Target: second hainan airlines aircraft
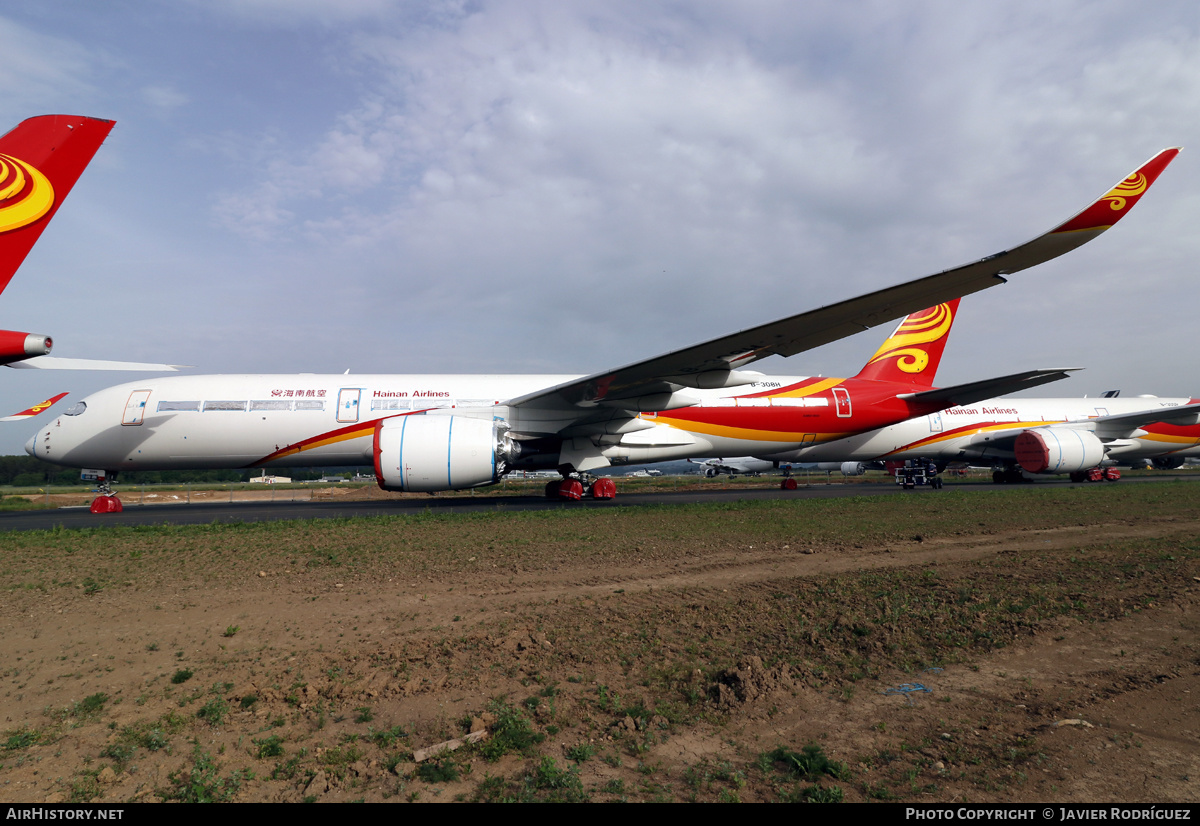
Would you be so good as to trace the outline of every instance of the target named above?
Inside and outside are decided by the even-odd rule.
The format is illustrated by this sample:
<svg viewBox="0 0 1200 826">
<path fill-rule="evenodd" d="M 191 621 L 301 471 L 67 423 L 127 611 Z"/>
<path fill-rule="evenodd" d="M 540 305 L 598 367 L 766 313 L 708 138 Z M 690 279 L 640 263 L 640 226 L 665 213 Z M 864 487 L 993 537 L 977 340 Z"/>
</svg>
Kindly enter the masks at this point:
<svg viewBox="0 0 1200 826">
<path fill-rule="evenodd" d="M 1033 240 L 980 261 L 611 370 L 584 376 L 314 375 L 224 375 L 164 378 L 120 385 L 89 396 L 38 432 L 25 448 L 36 457 L 62 465 L 103 469 L 108 477 L 121 470 L 373 464 L 379 485 L 386 490 L 429 491 L 464 489 L 497 482 L 508 470 L 554 468 L 567 477 L 556 486 L 558 494 L 577 499 L 586 484 L 599 499 L 612 496 L 611 481 L 589 479 L 588 472 L 611 465 L 700 457 L 774 454 L 832 440 L 999 394 L 998 387 L 1031 386 L 1062 375 L 1062 370 L 1040 371 L 936 390 L 921 375 L 939 357 L 954 309 L 945 302 L 1005 282 L 1005 276 L 1049 260 L 1082 245 L 1112 226 L 1136 203 L 1179 150 L 1167 148 L 1074 217 Z M 764 357 L 803 352 L 926 307 L 893 337 L 855 379 L 768 377 L 744 368 Z"/>
<path fill-rule="evenodd" d="M 1100 476 L 1092 472 L 1106 463 L 1141 464 L 1148 460 L 1160 467 L 1178 467 L 1189 456 L 1200 456 L 1200 399 L 1143 397 L 1127 398 L 992 399 L 975 404 L 953 407 L 867 433 L 858 434 L 836 443 L 784 452 L 764 458 L 788 462 L 844 462 L 847 466 L 927 459 L 943 467 L 953 462 L 993 467 L 994 482 L 1014 482 L 1040 475 L 1069 474 L 1075 482 Z"/>
</svg>

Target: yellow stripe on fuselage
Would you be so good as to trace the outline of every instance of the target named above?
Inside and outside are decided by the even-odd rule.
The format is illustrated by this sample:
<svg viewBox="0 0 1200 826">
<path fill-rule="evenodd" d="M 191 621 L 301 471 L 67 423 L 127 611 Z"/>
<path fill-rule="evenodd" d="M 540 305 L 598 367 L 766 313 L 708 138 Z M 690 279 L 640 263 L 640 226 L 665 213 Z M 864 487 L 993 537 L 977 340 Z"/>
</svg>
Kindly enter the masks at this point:
<svg viewBox="0 0 1200 826">
<path fill-rule="evenodd" d="M 660 413 L 655 421 L 668 424 L 682 431 L 730 439 L 764 442 L 791 442 L 813 444 L 852 436 L 855 431 L 839 432 L 789 431 L 758 430 L 754 429 L 675 419 Z M 816 435 L 816 440 L 804 442 L 804 437 Z"/>
</svg>

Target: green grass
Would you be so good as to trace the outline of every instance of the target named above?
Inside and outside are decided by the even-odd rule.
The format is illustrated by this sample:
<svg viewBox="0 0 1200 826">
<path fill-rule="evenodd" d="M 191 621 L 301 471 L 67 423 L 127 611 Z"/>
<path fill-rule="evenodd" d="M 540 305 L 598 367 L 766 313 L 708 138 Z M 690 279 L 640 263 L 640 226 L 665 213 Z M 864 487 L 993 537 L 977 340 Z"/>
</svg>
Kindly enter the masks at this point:
<svg viewBox="0 0 1200 826">
<path fill-rule="evenodd" d="M 219 743 L 244 761 L 279 759 L 274 774 L 300 788 L 317 769 L 353 783 L 348 766 L 360 758 L 393 768 L 407 762 L 410 749 L 438 739 L 417 726 L 367 727 L 374 715 L 395 724 L 393 706 L 358 690 L 378 669 L 402 680 L 477 680 L 482 666 L 526 687 L 486 709 L 497 716 L 492 740 L 464 750 L 454 764 L 464 771 L 475 760 L 521 755 L 521 767 L 480 783 L 482 800 L 586 799 L 579 777 L 621 768 L 625 781 L 590 792 L 650 799 L 696 792 L 706 800 L 746 798 L 738 773 L 758 778 L 752 766 L 702 765 L 685 780 L 681 772 L 630 779 L 635 764 L 655 765 L 654 749 L 680 725 L 728 723 L 730 713 L 712 703 L 715 682 L 752 652 L 783 675 L 783 690 L 820 689 L 832 696 L 872 694 L 874 677 L 896 668 L 916 676 L 927 666 L 976 658 L 1060 624 L 1101 622 L 1169 601 L 1192 583 L 1200 548 L 1181 525 L 1177 534 L 1041 551 L 1038 530 L 1112 523 L 1162 526 L 1198 510 L 1200 485 L 1166 483 L 1084 488 L 1022 488 L 844 500 L 789 498 L 751 503 L 616 510 L 581 507 L 533 514 L 424 515 L 365 519 L 132 529 L 107 527 L 5 535 L 20 546 L 0 559 L 0 588 L 17 611 L 22 601 L 83 600 L 87 578 L 111 592 L 175 574 L 212 588 L 269 570 L 301 569 L 317 583 L 401 575 L 459 584 L 473 574 L 558 564 L 564 555 L 585 554 L 601 568 L 648 560 L 670 565 L 716 548 L 780 554 L 851 547 L 928 550 L 930 540 L 1012 534 L 1015 545 L 972 562 L 863 570 L 831 576 L 798 575 L 744 587 L 689 586 L 685 599 L 658 599 L 635 588 L 605 588 L 595 596 L 531 604 L 519 620 L 551 643 L 522 650 L 519 661 L 498 662 L 495 647 L 513 628 L 511 620 L 454 606 L 467 619 L 427 650 L 402 638 L 363 652 L 348 631 L 363 620 L 346 618 L 348 658 L 331 652 L 318 668 L 254 679 L 263 694 L 242 696 L 179 685 L 195 676 L 190 668 L 167 669 L 154 686 L 173 703 L 186 694 L 189 710 L 123 728 L 99 756 L 118 765 L 186 757 L 194 736 L 217 756 L 199 750 L 166 790 L 176 800 L 195 784 L 196 798 L 231 799 L 246 775 L 216 769 Z M 0 737 L 0 754 L 6 762 L 31 759 L 78 722 L 108 723 L 116 701 L 98 693 L 48 714 L 55 724 L 14 729 Z M 832 801 L 842 794 L 836 773 L 794 769 L 812 756 L 783 746 L 764 771 L 781 799 Z M 178 667 L 188 662 L 202 675 L 221 674 L 216 660 L 152 629 L 133 644 Z M 901 774 L 858 778 L 850 795 L 908 797 L 912 781 Z M 996 744 L 999 757 L 1030 760 L 1022 743 Z M 302 703 L 305 680 L 320 689 L 318 705 Z M 220 625 L 196 629 L 220 646 Z M 390 775 L 397 798 L 408 777 Z M 328 749 L 320 739 L 359 738 Z M 235 719 L 247 732 L 243 741 L 233 737 Z M 405 628 L 416 613 L 393 619 Z M 550 745 L 542 734 L 563 731 Z"/>
<path fill-rule="evenodd" d="M 493 701 L 489 709 L 496 717 L 496 722 L 492 728 L 491 737 L 482 744 L 481 752 L 488 761 L 495 762 L 506 754 L 513 752 L 524 754 L 532 753 L 533 747 L 545 740 L 544 735 L 535 731 L 529 718 L 515 707 L 503 701 Z"/>
<path fill-rule="evenodd" d="M 810 500 L 801 495 L 744 502 L 612 509 L 585 507 L 514 513 L 426 513 L 365 518 L 185 526 L 108 526 L 6 534 L 7 552 L 0 561 L 0 590 L 23 592 L 32 584 L 50 588 L 67 583 L 97 588 L 142 577 L 193 575 L 199 570 L 210 585 L 243 581 L 249 570 L 293 563 L 295 546 L 315 549 L 302 563 L 314 568 L 370 572 L 383 568 L 421 573 L 465 573 L 516 564 L 527 566 L 552 564 L 563 555 L 586 553 L 595 562 L 617 566 L 629 559 L 668 558 L 699 546 L 730 543 L 792 549 L 867 544 L 907 543 L 920 534 L 925 541 L 944 536 L 1055 528 L 1090 522 L 1118 520 L 1127 512 L 1149 521 L 1200 506 L 1200 485 L 1164 483 L 1070 488 L 1034 486 L 971 492 L 948 489 L 932 495 Z"/>
<path fill-rule="evenodd" d="M 232 801 L 245 781 L 253 777 L 253 773 L 246 770 L 235 771 L 222 775 L 217 764 L 211 755 L 196 744 L 194 748 L 191 767 L 182 769 L 169 775 L 170 786 L 162 791 L 162 797 L 166 800 L 173 800 L 184 803 L 197 803 L 228 802 Z"/>
</svg>

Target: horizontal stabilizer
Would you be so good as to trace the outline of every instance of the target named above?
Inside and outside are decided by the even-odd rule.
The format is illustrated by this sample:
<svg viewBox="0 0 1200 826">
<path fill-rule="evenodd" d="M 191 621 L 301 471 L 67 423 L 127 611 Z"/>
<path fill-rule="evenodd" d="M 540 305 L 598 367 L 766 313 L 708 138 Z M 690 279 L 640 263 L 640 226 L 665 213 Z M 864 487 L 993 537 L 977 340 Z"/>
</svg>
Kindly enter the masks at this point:
<svg viewBox="0 0 1200 826">
<path fill-rule="evenodd" d="M 144 372 L 174 372 L 188 366 L 164 364 L 82 359 L 62 358 L 43 356 L 12 363 L 5 366 L 15 369 L 75 370 L 135 371 Z"/>
<path fill-rule="evenodd" d="M 900 394 L 897 398 L 924 403 L 939 403 L 949 406 L 963 406 L 1028 389 L 1063 379 L 1081 368 L 1058 368 L 1052 369 L 1033 370 L 954 386 L 934 389 L 917 393 Z"/>
</svg>

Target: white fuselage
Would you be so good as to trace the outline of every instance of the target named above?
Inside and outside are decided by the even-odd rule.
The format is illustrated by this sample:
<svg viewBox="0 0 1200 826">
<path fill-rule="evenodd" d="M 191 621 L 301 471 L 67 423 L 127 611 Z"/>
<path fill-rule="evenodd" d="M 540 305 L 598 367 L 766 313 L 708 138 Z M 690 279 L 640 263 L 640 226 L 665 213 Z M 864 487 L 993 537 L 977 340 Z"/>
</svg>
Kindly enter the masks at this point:
<svg viewBox="0 0 1200 826">
<path fill-rule="evenodd" d="M 373 427 L 378 420 L 424 409 L 436 414 L 503 420 L 516 432 L 553 434 L 570 422 L 561 411 L 506 406 L 505 401 L 577 378 L 564 375 L 263 375 L 173 376 L 123 384 L 94 393 L 43 427 L 26 446 L 32 455 L 63 465 L 118 470 L 363 465 L 372 463 Z M 612 464 L 781 450 L 797 445 L 783 441 L 750 440 L 685 432 L 654 421 L 654 414 L 645 414 L 636 431 L 614 434 L 603 450 Z M 688 391 L 704 404 L 757 390 L 757 384 L 725 389 Z M 770 387 L 800 381 L 805 377 L 770 377 Z M 620 421 L 617 411 L 598 410 L 596 415 Z"/>
</svg>

